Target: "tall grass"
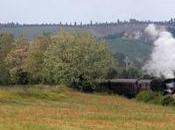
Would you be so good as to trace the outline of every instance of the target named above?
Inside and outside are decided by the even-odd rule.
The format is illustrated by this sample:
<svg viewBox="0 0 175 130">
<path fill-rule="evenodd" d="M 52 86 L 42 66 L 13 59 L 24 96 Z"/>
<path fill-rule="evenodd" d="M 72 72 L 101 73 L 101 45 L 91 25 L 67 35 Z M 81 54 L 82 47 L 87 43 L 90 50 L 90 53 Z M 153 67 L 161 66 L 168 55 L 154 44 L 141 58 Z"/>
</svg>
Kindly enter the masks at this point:
<svg viewBox="0 0 175 130">
<path fill-rule="evenodd" d="M 64 89 L 66 88 L 62 87 L 58 87 L 54 86 L 55 87 L 49 87 L 45 86 L 45 87 L 40 86 L 36 85 L 38 86 L 22 86 L 6 87 L 1 87 L 0 94 L 0 100 L 7 99 L 16 99 L 14 100 L 21 99 L 38 99 L 53 100 L 57 100 L 61 98 L 64 98 L 65 96 L 63 92 L 65 91 Z"/>
</svg>

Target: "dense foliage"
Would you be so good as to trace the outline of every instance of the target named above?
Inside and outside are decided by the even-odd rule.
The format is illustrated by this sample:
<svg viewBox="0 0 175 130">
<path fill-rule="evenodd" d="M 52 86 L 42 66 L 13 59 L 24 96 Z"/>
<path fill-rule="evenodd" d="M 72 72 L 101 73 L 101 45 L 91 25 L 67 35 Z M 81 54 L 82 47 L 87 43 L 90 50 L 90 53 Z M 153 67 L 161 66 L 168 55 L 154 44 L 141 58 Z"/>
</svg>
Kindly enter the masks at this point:
<svg viewBox="0 0 175 130">
<path fill-rule="evenodd" d="M 160 104 L 161 100 L 161 99 L 163 96 L 159 93 L 158 93 L 151 91 L 143 91 L 139 93 L 136 97 L 136 98 L 138 101 L 142 101 L 146 103 L 149 103 Z"/>
<path fill-rule="evenodd" d="M 172 96 L 164 95 L 159 92 L 147 91 L 143 91 L 139 93 L 136 97 L 136 98 L 138 101 L 142 101 L 146 103 L 150 103 L 158 105 L 169 106 L 175 106 L 175 98 Z"/>
<path fill-rule="evenodd" d="M 30 72 L 31 76 L 31 81 L 29 82 L 34 83 L 43 83 L 43 74 L 42 70 L 44 61 L 44 54 L 47 49 L 49 45 L 50 43 L 51 45 L 51 36 L 49 35 L 42 35 L 44 36 L 40 36 L 33 40 L 30 45 L 28 53 L 28 57 L 26 59 L 26 63 L 25 68 L 27 72 Z"/>
<path fill-rule="evenodd" d="M 58 35 L 43 34 L 43 35 L 38 37 L 31 41 L 29 41 L 23 38 L 14 39 L 12 35 L 8 34 L 4 34 L 0 35 L 0 49 L 1 53 L 0 58 L 1 58 L 0 69 L 1 74 L 0 79 L 0 83 L 25 84 L 31 83 L 36 84 L 42 83 L 49 84 L 61 84 L 72 85 L 84 90 L 88 90 L 92 89 L 95 85 L 96 80 L 107 78 L 110 67 L 114 64 L 113 59 L 110 50 L 104 41 L 97 39 L 90 34 L 86 33 L 67 33 L 63 32 Z"/>
<path fill-rule="evenodd" d="M 161 101 L 161 104 L 164 106 L 175 106 L 175 98 L 172 96 L 164 96 Z"/>
<path fill-rule="evenodd" d="M 52 42 L 44 54 L 44 58 L 43 71 L 44 77 L 46 82 L 50 84 L 52 83 L 57 84 L 61 84 L 61 83 L 69 85 L 73 85 L 81 89 L 85 90 L 89 90 L 93 89 L 95 81 L 95 80 L 100 79 L 104 79 L 107 75 L 107 73 L 109 69 L 109 67 L 112 63 L 112 57 L 110 51 L 105 43 L 105 42 L 96 39 L 96 38 L 89 34 L 71 33 L 63 33 L 58 36 L 52 38 Z"/>
<path fill-rule="evenodd" d="M 10 52 L 14 45 L 14 37 L 10 34 L 3 33 L 5 34 L 0 34 L 0 84 L 8 84 L 10 80 L 9 73 L 6 62 L 5 61 L 6 58 L 8 53 Z"/>
<path fill-rule="evenodd" d="M 29 43 L 26 39 L 21 38 L 17 40 L 16 39 L 15 46 L 8 54 L 5 60 L 6 60 L 7 65 L 10 75 L 10 76 L 12 83 L 25 84 L 28 82 L 27 73 L 24 69 L 24 66 L 26 62 L 25 61 L 28 55 L 28 51 Z"/>
<path fill-rule="evenodd" d="M 94 36 L 88 33 L 70 33 L 62 32 L 56 35 L 53 35 L 46 33 L 32 40 L 27 40 L 22 37 L 16 39 L 10 34 L 0 34 L 0 57 L 1 61 L 0 66 L 0 84 L 52 84 L 64 84 L 76 87 L 78 89 L 91 91 L 96 87 L 96 83 L 101 79 L 124 78 L 139 78 L 143 76 L 143 72 L 139 68 L 139 67 L 131 62 L 127 57 L 120 53 L 113 55 L 111 51 L 104 40 L 98 39 Z"/>
<path fill-rule="evenodd" d="M 10 83 L 10 76 L 9 72 L 7 68 L 7 64 L 6 66 L 5 62 L 1 61 L 0 64 L 0 84 L 5 85 Z"/>
</svg>

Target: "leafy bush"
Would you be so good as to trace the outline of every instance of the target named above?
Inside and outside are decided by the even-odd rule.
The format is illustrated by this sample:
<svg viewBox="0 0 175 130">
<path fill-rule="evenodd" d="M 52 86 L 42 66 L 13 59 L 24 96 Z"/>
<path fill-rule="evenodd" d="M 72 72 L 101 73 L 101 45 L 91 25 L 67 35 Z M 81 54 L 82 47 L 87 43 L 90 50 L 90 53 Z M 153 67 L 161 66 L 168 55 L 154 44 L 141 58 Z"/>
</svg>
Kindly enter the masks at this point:
<svg viewBox="0 0 175 130">
<path fill-rule="evenodd" d="M 146 103 L 161 104 L 161 100 L 163 97 L 163 95 L 162 94 L 158 92 L 148 91 L 143 91 L 139 93 L 136 97 L 136 98 L 138 101 L 142 101 Z"/>
<path fill-rule="evenodd" d="M 172 96 L 164 96 L 160 93 L 151 91 L 143 91 L 139 93 L 136 97 L 136 98 L 138 101 L 142 101 L 146 103 L 150 103 L 166 106 L 175 106 L 175 98 Z"/>
<path fill-rule="evenodd" d="M 27 85 L 30 81 L 30 74 L 28 72 L 24 72 L 22 69 L 18 69 L 20 70 L 17 70 L 16 75 L 16 81 L 15 79 L 16 84 Z"/>
<path fill-rule="evenodd" d="M 175 106 L 175 98 L 171 96 L 164 96 L 161 101 L 161 104 L 164 106 Z"/>
<path fill-rule="evenodd" d="M 139 93 L 136 97 L 137 100 L 140 101 L 149 102 L 155 98 L 155 93 L 151 91 L 143 91 Z"/>
</svg>

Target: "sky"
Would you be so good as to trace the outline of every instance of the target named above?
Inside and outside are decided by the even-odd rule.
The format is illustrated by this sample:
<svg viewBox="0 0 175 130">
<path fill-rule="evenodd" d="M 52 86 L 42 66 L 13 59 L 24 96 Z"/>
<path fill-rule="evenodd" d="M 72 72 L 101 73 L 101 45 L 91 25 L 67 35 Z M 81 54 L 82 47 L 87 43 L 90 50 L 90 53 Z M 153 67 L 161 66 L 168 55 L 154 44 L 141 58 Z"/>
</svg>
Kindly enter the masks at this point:
<svg viewBox="0 0 175 130">
<path fill-rule="evenodd" d="M 63 23 L 74 23 L 75 21 L 78 23 L 82 22 L 84 23 L 88 23 L 92 20 L 94 22 L 115 22 L 118 18 L 122 20 L 127 20 L 131 18 L 135 18 L 139 20 L 152 20 L 156 21 L 161 20 L 168 20 L 172 17 L 175 17 L 175 0 L 0 0 L 0 23 L 12 22 L 16 22 L 29 24 L 42 23 L 59 23 L 60 21 Z"/>
</svg>

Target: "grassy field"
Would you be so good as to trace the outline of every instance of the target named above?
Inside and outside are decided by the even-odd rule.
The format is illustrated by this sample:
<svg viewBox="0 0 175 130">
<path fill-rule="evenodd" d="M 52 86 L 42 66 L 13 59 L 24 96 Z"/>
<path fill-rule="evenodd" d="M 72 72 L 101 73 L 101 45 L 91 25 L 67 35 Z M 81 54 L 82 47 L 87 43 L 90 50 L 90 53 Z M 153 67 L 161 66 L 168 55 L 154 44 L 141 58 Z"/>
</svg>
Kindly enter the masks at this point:
<svg viewBox="0 0 175 130">
<path fill-rule="evenodd" d="M 49 88 L 46 86 L 43 88 L 31 88 L 23 89 L 19 87 L 15 87 L 9 88 L 1 87 L 0 92 L 0 130 L 175 130 L 175 108 L 158 106 L 154 105 L 145 104 L 138 102 L 134 100 L 130 100 L 122 97 L 103 94 L 88 94 L 82 93 L 63 87 L 55 87 Z"/>
</svg>

